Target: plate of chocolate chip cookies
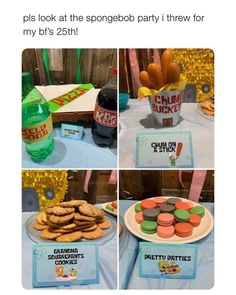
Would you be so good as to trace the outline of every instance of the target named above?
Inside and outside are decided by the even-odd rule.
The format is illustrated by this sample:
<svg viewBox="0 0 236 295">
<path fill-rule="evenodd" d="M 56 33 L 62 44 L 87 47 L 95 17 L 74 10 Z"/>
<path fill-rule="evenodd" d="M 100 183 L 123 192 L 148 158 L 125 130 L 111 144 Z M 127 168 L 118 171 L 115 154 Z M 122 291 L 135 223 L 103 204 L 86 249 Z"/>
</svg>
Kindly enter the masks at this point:
<svg viewBox="0 0 236 295">
<path fill-rule="evenodd" d="M 59 203 L 31 216 L 26 222 L 25 226 L 26 226 L 27 233 L 31 240 L 37 243 L 48 242 L 55 242 L 62 243 L 71 242 L 90 241 L 94 240 L 100 245 L 105 243 L 112 239 L 116 233 L 116 221 L 114 217 L 106 213 L 101 209 L 96 206 L 91 204 L 84 200 L 73 200 Z"/>
</svg>

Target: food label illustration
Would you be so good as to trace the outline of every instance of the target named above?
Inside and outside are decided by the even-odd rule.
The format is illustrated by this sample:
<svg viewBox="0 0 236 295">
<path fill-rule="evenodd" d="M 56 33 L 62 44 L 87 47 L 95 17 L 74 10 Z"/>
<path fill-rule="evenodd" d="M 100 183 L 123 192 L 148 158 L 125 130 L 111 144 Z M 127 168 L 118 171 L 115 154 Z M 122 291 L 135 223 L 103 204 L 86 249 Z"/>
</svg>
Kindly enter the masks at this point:
<svg viewBox="0 0 236 295">
<path fill-rule="evenodd" d="M 181 143 L 180 141 L 177 145 L 176 151 L 175 155 L 173 152 L 169 154 L 170 167 L 178 167 L 177 162 L 176 162 L 180 155 L 182 151 L 183 145 L 182 141 Z"/>
<path fill-rule="evenodd" d="M 63 286 L 86 284 L 95 284 L 99 283 L 98 260 L 98 248 L 97 243 L 83 242 L 78 243 L 60 243 L 62 244 L 55 243 L 39 244 L 33 245 L 32 253 L 33 255 L 33 287 L 56 286 Z"/>
<path fill-rule="evenodd" d="M 176 279 L 191 279 L 196 277 L 196 273 L 198 246 L 185 244 L 181 245 L 175 244 L 160 244 L 144 242 L 139 242 L 139 276 L 143 278 L 153 278 Z"/>
<path fill-rule="evenodd" d="M 175 132 L 144 132 L 136 134 L 136 167 L 141 168 L 149 168 L 153 167 L 158 168 L 194 168 L 192 141 L 191 132 L 187 131 L 177 131 Z"/>
<path fill-rule="evenodd" d="M 162 272 L 164 274 L 175 274 L 181 271 L 181 269 L 178 264 L 174 263 L 176 262 L 174 261 L 169 262 L 167 261 L 162 260 L 158 262 L 158 266 L 161 273 Z"/>
<path fill-rule="evenodd" d="M 61 137 L 70 138 L 68 139 L 82 140 L 83 136 L 83 128 L 84 127 L 75 125 L 67 124 L 62 124 L 61 126 L 60 135 Z"/>
<path fill-rule="evenodd" d="M 77 276 L 77 272 L 76 268 L 73 267 L 69 268 L 70 269 L 66 271 L 63 265 L 57 265 L 55 268 L 56 277 L 58 281 L 63 280 L 71 280 L 78 279 Z"/>
</svg>

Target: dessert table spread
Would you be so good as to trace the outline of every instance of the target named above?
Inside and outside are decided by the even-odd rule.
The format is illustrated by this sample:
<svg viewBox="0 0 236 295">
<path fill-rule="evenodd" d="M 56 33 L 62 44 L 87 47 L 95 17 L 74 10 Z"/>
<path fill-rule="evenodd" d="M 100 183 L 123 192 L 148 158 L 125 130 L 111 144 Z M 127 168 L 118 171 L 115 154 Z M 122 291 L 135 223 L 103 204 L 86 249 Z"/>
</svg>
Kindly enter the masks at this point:
<svg viewBox="0 0 236 295">
<path fill-rule="evenodd" d="M 194 162 L 194 168 L 214 168 L 214 122 L 211 117 L 202 114 L 198 108 L 196 103 L 183 103 L 181 109 L 180 118 L 180 122 L 176 127 L 162 128 L 154 128 L 150 106 L 148 100 L 143 101 L 139 101 L 136 99 L 130 99 L 125 110 L 120 112 L 119 141 L 119 158 L 121 168 L 131 168 L 135 167 L 135 150 L 136 134 L 137 132 L 162 131 L 191 131 L 192 135 L 193 152 Z"/>
<path fill-rule="evenodd" d="M 99 274 L 100 284 L 81 285 L 62 287 L 50 287 L 50 289 L 116 289 L 117 287 L 117 239 L 115 234 L 112 239 L 103 245 L 99 246 Z M 26 212 L 22 214 L 22 283 L 24 288 L 28 289 L 32 289 L 32 247 L 33 243 L 27 234 L 25 224 L 29 217 L 36 213 L 34 212 Z M 113 216 L 114 220 L 116 225 L 116 220 Z M 93 241 L 96 242 L 96 240 Z"/>
<path fill-rule="evenodd" d="M 196 278 L 194 279 L 148 279 L 139 277 L 138 266 L 138 243 L 143 240 L 136 237 L 129 232 L 124 239 L 126 239 L 126 243 L 123 242 L 120 246 L 120 254 L 119 269 L 120 276 L 119 283 L 119 288 L 122 289 L 189 289 L 209 289 L 213 287 L 214 283 L 214 228 L 209 235 L 193 244 L 198 245 L 198 256 Z M 128 200 L 119 200 L 119 214 L 123 217 L 127 209 L 138 201 Z M 214 214 L 214 203 L 201 203 L 210 211 L 213 216 Z M 126 248 L 122 249 L 124 244 Z"/>
</svg>

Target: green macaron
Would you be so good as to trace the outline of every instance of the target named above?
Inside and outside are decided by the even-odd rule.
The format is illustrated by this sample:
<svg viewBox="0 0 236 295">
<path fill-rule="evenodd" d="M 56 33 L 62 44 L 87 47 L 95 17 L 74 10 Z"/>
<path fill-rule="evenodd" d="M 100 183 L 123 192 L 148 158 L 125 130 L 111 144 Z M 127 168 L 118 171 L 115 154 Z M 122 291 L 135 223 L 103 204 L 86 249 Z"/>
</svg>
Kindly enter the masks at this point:
<svg viewBox="0 0 236 295">
<path fill-rule="evenodd" d="M 114 209 L 111 205 L 107 205 L 106 208 L 108 210 L 112 212 L 114 211 Z"/>
<path fill-rule="evenodd" d="M 145 233 L 150 234 L 156 233 L 157 227 L 157 222 L 155 221 L 151 221 L 143 220 L 141 224 L 141 231 Z"/>
<path fill-rule="evenodd" d="M 141 204 L 139 203 L 138 202 L 135 206 L 135 213 L 141 212 L 143 210 L 141 208 Z"/>
<path fill-rule="evenodd" d="M 187 222 L 189 219 L 190 215 L 188 211 L 183 209 L 177 209 L 176 211 L 175 209 L 174 216 L 175 220 L 178 222 Z"/>
<path fill-rule="evenodd" d="M 190 213 L 199 215 L 201 218 L 204 217 L 205 213 L 205 211 L 204 207 L 200 206 L 194 206 L 196 207 L 192 207 L 190 211 Z"/>
</svg>

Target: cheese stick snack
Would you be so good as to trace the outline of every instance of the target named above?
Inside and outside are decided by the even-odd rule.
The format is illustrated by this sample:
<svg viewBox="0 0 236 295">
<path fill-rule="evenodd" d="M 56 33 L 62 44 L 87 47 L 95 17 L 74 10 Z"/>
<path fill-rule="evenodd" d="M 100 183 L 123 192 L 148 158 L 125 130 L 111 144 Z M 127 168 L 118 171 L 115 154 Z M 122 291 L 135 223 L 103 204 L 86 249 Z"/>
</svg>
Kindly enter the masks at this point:
<svg viewBox="0 0 236 295">
<path fill-rule="evenodd" d="M 153 88 L 149 79 L 148 74 L 146 71 L 142 71 L 141 73 L 140 71 L 139 78 L 141 83 L 143 87 L 146 87 L 151 89 L 152 88 Z"/>
<path fill-rule="evenodd" d="M 167 82 L 167 71 L 169 64 L 171 64 L 173 61 L 173 56 L 170 50 L 168 49 L 166 49 L 163 53 L 161 57 L 161 67 L 163 78 L 165 85 Z"/>
<path fill-rule="evenodd" d="M 174 83 L 179 82 L 180 78 L 180 68 L 178 64 L 173 62 L 169 64 L 167 68 L 167 74 L 166 79 L 167 83 Z"/>
<path fill-rule="evenodd" d="M 142 71 L 140 74 L 140 81 L 144 87 L 139 88 L 138 97 L 139 99 L 143 99 L 144 97 L 148 97 L 152 112 L 154 123 L 155 125 L 165 127 L 171 127 L 176 125 L 179 123 L 180 113 L 182 103 L 182 99 L 186 84 L 187 80 L 180 72 L 180 68 L 177 63 L 173 62 L 173 58 L 172 54 L 170 50 L 165 50 L 161 58 L 161 69 L 159 65 L 152 63 L 148 65 L 147 72 L 143 73 Z"/>
<path fill-rule="evenodd" d="M 157 64 L 152 63 L 148 65 L 147 71 L 149 80 L 151 84 L 155 90 L 158 90 L 164 86 L 164 82 L 162 74 L 161 69 Z"/>
</svg>

